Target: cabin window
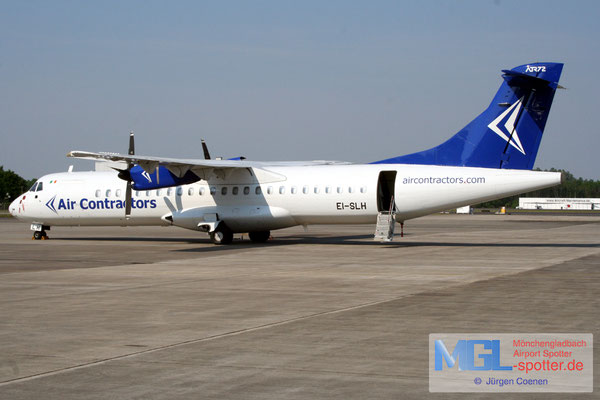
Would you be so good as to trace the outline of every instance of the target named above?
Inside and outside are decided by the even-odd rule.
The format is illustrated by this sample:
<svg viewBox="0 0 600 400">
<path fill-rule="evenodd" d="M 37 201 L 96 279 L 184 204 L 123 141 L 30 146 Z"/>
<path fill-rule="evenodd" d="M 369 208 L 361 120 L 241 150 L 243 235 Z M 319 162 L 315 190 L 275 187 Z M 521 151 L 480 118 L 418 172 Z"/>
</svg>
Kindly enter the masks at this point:
<svg viewBox="0 0 600 400">
<path fill-rule="evenodd" d="M 348 190 L 349 193 L 353 193 L 353 187 L 349 187 Z"/>
<path fill-rule="evenodd" d="M 188 195 L 191 196 L 194 194 L 194 188 L 192 187 L 191 186 L 188 190 Z"/>
<path fill-rule="evenodd" d="M 204 187 L 200 187 L 199 190 L 199 195 L 202 195 L 200 196 L 204 195 L 205 191 L 205 188 Z"/>
<path fill-rule="evenodd" d="M 343 193 L 343 188 L 341 187 L 337 187 L 337 193 L 339 194 Z"/>
<path fill-rule="evenodd" d="M 327 194 L 331 193 L 331 188 L 330 186 L 326 186 L 325 191 L 326 195 Z"/>
<path fill-rule="evenodd" d="M 267 194 L 271 195 L 273 193 L 273 189 L 272 186 L 269 186 L 267 189 Z"/>
<path fill-rule="evenodd" d="M 210 193 L 213 197 L 215 195 L 217 191 L 216 187 L 212 186 L 210 188 Z"/>
<path fill-rule="evenodd" d="M 223 188 L 222 186 L 221 193 L 223 196 L 227 195 L 227 191 L 228 191 L 226 186 L 224 186 Z"/>
<path fill-rule="evenodd" d="M 245 186 L 243 190 L 244 195 L 248 195 L 250 192 L 250 188 L 247 186 Z"/>
<path fill-rule="evenodd" d="M 121 195 L 121 189 L 117 189 L 115 192 L 115 196 L 118 197 L 122 196 Z"/>
<path fill-rule="evenodd" d="M 320 190 L 318 186 L 315 186 L 314 189 L 314 194 L 319 194 L 320 192 Z"/>
<path fill-rule="evenodd" d="M 285 194 L 285 186 L 280 186 L 279 190 L 279 194 L 283 194 L 281 195 Z"/>
<path fill-rule="evenodd" d="M 148 189 L 146 192 L 146 197 L 150 197 L 151 193 L 150 189 L 149 191 Z"/>
<path fill-rule="evenodd" d="M 291 194 L 296 194 L 297 192 L 297 187 L 293 186 L 291 188 Z"/>
<path fill-rule="evenodd" d="M 173 192 L 173 189 L 172 188 L 168 188 L 167 191 L 167 196 L 171 196 Z"/>
<path fill-rule="evenodd" d="M 101 194 L 101 190 L 99 189 L 97 189 L 95 193 L 95 197 L 99 198 Z"/>
<path fill-rule="evenodd" d="M 111 190 L 109 189 L 107 190 L 106 191 L 106 197 L 110 197 L 111 195 Z"/>
<path fill-rule="evenodd" d="M 302 194 L 308 194 L 309 189 L 308 186 L 303 186 L 302 192 L 304 193 Z"/>
<path fill-rule="evenodd" d="M 259 186 L 257 186 L 255 190 L 255 194 L 257 195 L 261 195 L 262 191 L 261 187 Z"/>
<path fill-rule="evenodd" d="M 363 186 L 363 187 L 360 188 L 360 192 L 362 193 L 366 193 L 367 189 L 367 188 Z"/>
<path fill-rule="evenodd" d="M 40 181 L 37 186 L 36 192 L 38 191 L 42 191 L 43 189 L 43 182 Z"/>
<path fill-rule="evenodd" d="M 181 196 L 183 192 L 183 188 L 181 187 L 177 187 L 176 192 L 177 195 L 180 196 Z"/>
<path fill-rule="evenodd" d="M 236 186 L 232 188 L 232 194 L 234 195 L 238 195 L 239 190 L 237 186 Z"/>
</svg>

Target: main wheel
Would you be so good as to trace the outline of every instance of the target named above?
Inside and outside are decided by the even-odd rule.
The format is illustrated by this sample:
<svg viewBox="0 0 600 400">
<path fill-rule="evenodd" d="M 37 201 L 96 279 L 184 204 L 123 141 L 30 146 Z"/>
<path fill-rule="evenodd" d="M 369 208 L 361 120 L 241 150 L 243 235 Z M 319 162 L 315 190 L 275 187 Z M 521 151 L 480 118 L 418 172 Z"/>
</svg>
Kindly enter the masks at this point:
<svg viewBox="0 0 600 400">
<path fill-rule="evenodd" d="M 249 237 L 252 242 L 259 243 L 263 243 L 267 241 L 270 237 L 270 231 L 258 231 L 256 232 L 249 232 Z"/>
<path fill-rule="evenodd" d="M 220 245 L 231 244 L 233 240 L 233 232 L 222 223 L 220 223 L 216 230 L 210 233 L 210 238 L 213 243 Z"/>
</svg>

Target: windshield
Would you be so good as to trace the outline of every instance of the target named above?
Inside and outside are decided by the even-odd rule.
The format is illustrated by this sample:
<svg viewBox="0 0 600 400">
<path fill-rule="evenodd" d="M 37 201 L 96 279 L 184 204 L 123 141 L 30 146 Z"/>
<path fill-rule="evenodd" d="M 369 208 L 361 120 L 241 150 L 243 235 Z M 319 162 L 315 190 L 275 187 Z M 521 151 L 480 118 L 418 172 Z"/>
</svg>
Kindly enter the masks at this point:
<svg viewBox="0 0 600 400">
<path fill-rule="evenodd" d="M 35 182 L 31 188 L 28 190 L 31 192 L 35 192 L 36 190 L 36 188 L 38 184 L 38 182 Z"/>
</svg>

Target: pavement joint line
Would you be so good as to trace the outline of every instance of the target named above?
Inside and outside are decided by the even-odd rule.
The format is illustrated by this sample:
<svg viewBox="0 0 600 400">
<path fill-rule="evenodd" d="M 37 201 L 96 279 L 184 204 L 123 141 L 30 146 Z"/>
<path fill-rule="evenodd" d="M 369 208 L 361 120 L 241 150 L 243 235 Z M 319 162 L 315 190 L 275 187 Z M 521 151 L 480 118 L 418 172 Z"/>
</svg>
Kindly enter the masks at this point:
<svg viewBox="0 0 600 400">
<path fill-rule="evenodd" d="M 192 282 L 198 282 L 214 280 L 219 278 L 198 278 L 200 279 L 188 280 L 176 280 L 169 282 L 162 282 L 154 284 L 150 284 L 135 286 L 131 286 L 112 288 L 104 288 L 88 291 L 83 290 L 78 292 L 41 297 L 19 299 L 10 301 L 12 303 L 35 300 L 56 298 L 72 296 L 78 296 L 98 293 L 115 292 L 126 290 L 146 289 L 161 286 L 170 286 L 182 284 L 186 284 Z M 235 288 L 223 288 L 218 291 L 236 291 L 241 289 Z M 256 276 L 255 274 L 247 273 L 243 274 L 235 275 L 236 277 L 251 276 Z M 162 261 L 158 263 L 136 264 L 137 265 L 156 265 L 166 262 Z M 98 268 L 109 268 L 120 267 L 120 265 L 100 267 Z M 32 271 L 26 273 L 40 273 L 47 272 L 49 271 Z M 510 271 L 508 274 L 497 275 L 496 277 L 510 275 Z M 514 273 L 526 272 L 521 270 Z M 254 289 L 244 289 L 243 290 L 251 291 Z M 255 291 L 262 291 L 262 289 L 255 289 Z M 10 274 L 23 272 L 16 271 Z M 342 264 L 337 264 L 334 266 L 338 267 Z M 540 268 L 544 268 L 551 265 L 547 265 Z M 125 267 L 131 264 L 124 264 Z"/>
<path fill-rule="evenodd" d="M 183 284 L 187 284 L 191 282 L 198 282 L 219 280 L 222 278 L 207 278 L 189 279 L 181 278 L 181 279 L 170 281 L 162 281 L 158 283 L 142 285 L 100 288 L 95 290 L 87 290 L 83 289 L 80 291 L 70 293 L 53 295 L 49 296 L 27 298 L 11 300 L 4 303 L 16 303 L 26 301 L 47 299 L 91 294 L 109 292 L 115 292 L 125 290 L 130 290 L 151 288 L 161 286 L 170 286 Z M 233 287 L 234 288 L 222 288 L 217 291 L 236 291 L 240 290 L 251 291 L 270 291 L 270 289 L 248 289 L 250 288 L 241 289 Z M 231 277 L 240 278 L 249 276 L 254 277 L 258 276 L 254 273 L 243 273 L 239 274 L 233 275 Z M 49 271 L 33 271 L 25 273 L 40 273 L 47 272 Z M 117 266 L 108 266 L 106 267 L 99 267 L 96 269 L 105 268 L 119 267 Z M 143 265 L 155 265 L 159 263 L 149 264 L 140 264 Z M 18 287 L 19 283 L 11 285 Z M 9 274 L 19 273 L 23 273 L 18 271 Z M 314 292 L 312 291 L 301 291 L 304 292 Z M 269 276 L 273 276 L 273 274 L 269 274 Z"/>
<path fill-rule="evenodd" d="M 113 361 L 121 360 L 177 347 L 214 340 L 256 331 L 283 325 L 316 317 L 340 313 L 393 301 L 412 296 L 408 295 L 378 301 L 370 302 L 348 307 L 306 315 L 248 328 L 241 329 L 196 339 L 192 339 L 140 351 L 88 362 L 73 366 L 58 369 L 0 382 L 0 387 L 12 384 L 60 374 L 106 363 Z"/>
<path fill-rule="evenodd" d="M 403 377 L 418 378 L 422 378 L 421 376 L 404 374 L 383 374 L 364 372 L 342 371 L 320 369 L 298 368 L 283 367 L 279 366 L 275 367 L 267 367 L 256 365 L 213 365 L 209 368 L 238 369 L 271 370 L 278 371 L 309 372 L 331 374 L 341 375 L 364 376 L 398 378 Z M 150 361 L 146 363 L 159 365 L 163 364 L 167 364 L 171 366 L 176 365 L 191 365 L 190 363 L 186 363 L 163 361 Z"/>
<path fill-rule="evenodd" d="M 83 290 L 76 292 L 40 297 L 35 297 L 12 300 L 3 303 L 17 303 L 26 301 L 37 300 L 42 300 L 56 298 L 75 296 L 87 295 L 101 293 L 112 292 L 116 292 L 126 290 L 132 290 L 152 288 L 162 286 L 170 286 L 182 284 L 186 284 L 192 282 L 200 282 L 205 280 L 208 281 L 214 279 L 199 279 L 195 280 L 179 281 L 168 282 L 164 282 L 153 284 L 142 285 L 121 287 L 115 288 L 105 288 L 94 290 Z M 229 289 L 230 291 L 237 289 Z"/>
<path fill-rule="evenodd" d="M 168 349 L 230 337 L 284 325 L 295 322 L 323 316 L 336 314 L 387 303 L 420 295 L 430 291 L 435 290 L 435 288 L 428 288 L 427 290 L 402 296 L 382 300 L 374 301 L 333 310 L 320 312 L 248 328 L 244 328 L 232 331 L 200 338 L 183 341 L 153 348 L 84 363 L 77 365 L 44 372 L 0 382 L 0 387 L 8 386 L 15 383 L 19 383 L 87 368 L 115 361 L 131 358 L 138 356 L 157 352 Z M 542 269 L 549 268 L 555 265 L 565 263 L 562 261 L 553 264 L 514 273 L 503 274 L 485 279 L 481 279 L 467 282 L 461 282 L 454 285 L 446 286 L 441 287 L 445 290 L 462 286 L 466 286 L 478 282 L 483 282 L 505 277 Z M 586 256 L 573 258 L 570 261 L 590 256 Z"/>
</svg>

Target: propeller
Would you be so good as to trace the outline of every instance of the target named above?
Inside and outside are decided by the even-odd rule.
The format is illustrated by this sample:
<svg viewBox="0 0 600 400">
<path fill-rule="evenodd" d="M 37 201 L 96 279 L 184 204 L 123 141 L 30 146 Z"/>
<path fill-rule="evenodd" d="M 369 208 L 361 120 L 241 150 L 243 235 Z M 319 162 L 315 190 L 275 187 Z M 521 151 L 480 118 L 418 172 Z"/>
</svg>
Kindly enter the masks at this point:
<svg viewBox="0 0 600 400">
<path fill-rule="evenodd" d="M 125 196 L 125 212 L 126 220 L 130 218 L 132 206 L 131 204 L 132 200 L 132 185 L 131 170 L 134 164 L 131 160 L 127 164 L 127 168 L 122 170 L 118 168 L 118 177 L 123 180 L 127 181 Z M 134 134 L 131 130 L 129 140 L 129 146 L 128 155 L 135 155 L 134 140 Z"/>
</svg>

